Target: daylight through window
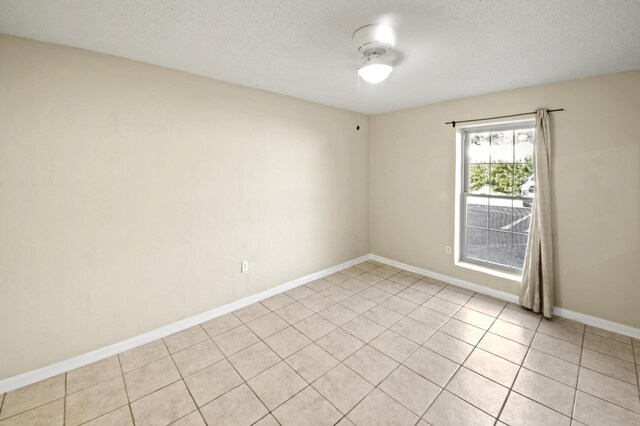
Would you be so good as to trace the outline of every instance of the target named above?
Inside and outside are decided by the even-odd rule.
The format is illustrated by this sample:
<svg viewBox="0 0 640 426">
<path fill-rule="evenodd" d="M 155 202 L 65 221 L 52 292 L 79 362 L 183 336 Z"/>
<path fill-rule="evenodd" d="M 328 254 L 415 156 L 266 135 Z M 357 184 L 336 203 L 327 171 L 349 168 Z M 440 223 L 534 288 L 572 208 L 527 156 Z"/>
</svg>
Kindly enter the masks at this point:
<svg viewBox="0 0 640 426">
<path fill-rule="evenodd" d="M 534 126 L 533 122 L 499 126 L 476 127 L 462 131 L 462 140 L 464 149 L 461 210 L 461 255 L 463 260 L 497 268 L 521 271 L 524 264 L 531 214 L 532 198 L 535 191 L 535 178 L 532 165 Z"/>
</svg>

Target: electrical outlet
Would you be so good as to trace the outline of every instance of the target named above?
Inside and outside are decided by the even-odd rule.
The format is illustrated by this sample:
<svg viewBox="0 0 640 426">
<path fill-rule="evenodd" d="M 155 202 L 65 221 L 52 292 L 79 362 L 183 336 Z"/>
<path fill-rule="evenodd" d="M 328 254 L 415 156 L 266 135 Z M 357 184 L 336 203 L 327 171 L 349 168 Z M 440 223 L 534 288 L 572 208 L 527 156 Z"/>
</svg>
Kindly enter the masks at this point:
<svg viewBox="0 0 640 426">
<path fill-rule="evenodd" d="M 445 252 L 447 255 L 451 255 L 452 253 L 452 249 L 451 245 L 445 245 Z"/>
<path fill-rule="evenodd" d="M 244 273 L 248 271 L 249 269 L 249 262 L 245 260 L 241 262 L 241 273 Z"/>
</svg>

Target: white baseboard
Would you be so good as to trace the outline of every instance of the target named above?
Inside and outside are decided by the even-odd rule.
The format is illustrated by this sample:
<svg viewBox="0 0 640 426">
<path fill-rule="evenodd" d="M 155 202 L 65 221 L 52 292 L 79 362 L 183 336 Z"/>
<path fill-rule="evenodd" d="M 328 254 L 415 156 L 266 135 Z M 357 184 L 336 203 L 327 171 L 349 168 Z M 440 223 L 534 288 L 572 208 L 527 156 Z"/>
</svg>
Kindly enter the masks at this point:
<svg viewBox="0 0 640 426">
<path fill-rule="evenodd" d="M 510 293 L 492 289 L 485 286 L 460 279 L 448 276 L 418 267 L 400 262 L 380 256 L 372 254 L 370 259 L 402 269 L 452 284 L 476 292 L 514 303 L 518 303 L 518 297 Z"/>
<path fill-rule="evenodd" d="M 554 315 L 577 321 L 589 325 L 638 339 L 640 339 L 640 329 L 608 320 L 582 313 L 559 307 L 554 307 Z"/>
<path fill-rule="evenodd" d="M 280 285 L 222 306 L 174 323 L 159 328 L 123 341 L 43 367 L 15 376 L 0 380 L 0 394 L 5 393 L 92 363 L 167 336 L 228 313 L 318 279 L 329 275 L 369 259 L 371 255 L 365 255 L 343 263 Z"/>
<path fill-rule="evenodd" d="M 416 273 L 453 284 L 457 286 L 513 303 L 518 303 L 518 296 L 513 294 L 489 288 L 485 286 L 434 272 L 373 254 L 371 254 L 370 259 Z M 569 319 L 578 321 L 588 325 L 636 338 L 640 340 L 640 329 L 586 314 L 559 307 L 554 307 L 554 314 Z"/>
</svg>

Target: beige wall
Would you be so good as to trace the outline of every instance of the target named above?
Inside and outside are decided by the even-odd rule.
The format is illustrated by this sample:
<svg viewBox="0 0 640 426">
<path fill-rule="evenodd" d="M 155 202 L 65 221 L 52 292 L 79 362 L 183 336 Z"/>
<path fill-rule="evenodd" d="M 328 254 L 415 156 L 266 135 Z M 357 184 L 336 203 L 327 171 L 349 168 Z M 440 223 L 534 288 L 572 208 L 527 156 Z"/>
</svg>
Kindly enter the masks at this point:
<svg viewBox="0 0 640 426">
<path fill-rule="evenodd" d="M 360 132 L 356 132 L 354 113 L 145 64 L 68 48 L 0 35 L 0 379 L 114 343 L 368 253 L 369 249 L 369 139 L 367 118 Z M 250 260 L 250 272 L 240 275 L 240 261 Z"/>
<path fill-rule="evenodd" d="M 640 71 L 636 71 L 490 94 L 371 117 L 371 248 L 373 253 L 440 273 L 516 294 L 520 284 L 455 266 L 453 256 L 445 254 L 444 245 L 454 243 L 455 169 L 455 129 L 444 125 L 445 121 L 531 111 L 538 107 L 563 108 L 567 111 L 552 114 L 552 134 L 554 154 L 553 175 L 555 192 L 556 306 L 640 328 L 640 139 L 638 127 L 640 116 Z"/>
</svg>

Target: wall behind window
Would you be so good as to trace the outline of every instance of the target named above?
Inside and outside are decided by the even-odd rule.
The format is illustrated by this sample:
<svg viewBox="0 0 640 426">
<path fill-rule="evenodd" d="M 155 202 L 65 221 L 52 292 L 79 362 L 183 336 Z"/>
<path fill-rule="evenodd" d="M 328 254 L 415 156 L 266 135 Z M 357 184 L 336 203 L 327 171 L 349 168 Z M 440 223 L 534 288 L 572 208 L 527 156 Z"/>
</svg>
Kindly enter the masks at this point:
<svg viewBox="0 0 640 426">
<path fill-rule="evenodd" d="M 567 111 L 552 114 L 555 246 L 556 252 L 556 305 L 561 307 L 640 328 L 640 139 L 637 121 L 640 116 L 640 71 L 622 73 L 502 92 L 435 104 L 371 117 L 371 248 L 373 253 L 440 273 L 516 294 L 520 284 L 455 266 L 453 256 L 445 254 L 444 245 L 454 243 L 455 169 L 455 128 L 443 125 L 446 121 L 532 111 L 538 107 L 563 108 Z"/>
<path fill-rule="evenodd" d="M 354 113 L 145 64 L 69 48 L 0 35 L 0 348 L 0 379 L 114 343 L 368 253 L 369 249 L 369 141 L 367 117 L 360 132 L 355 131 Z M 240 261 L 250 261 L 250 272 L 240 275 Z"/>
</svg>

